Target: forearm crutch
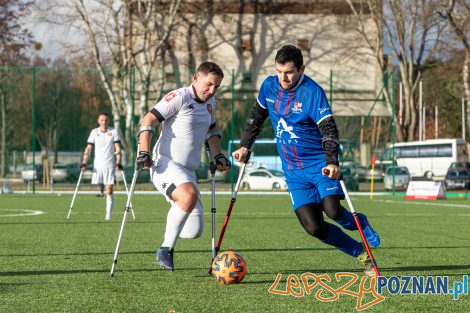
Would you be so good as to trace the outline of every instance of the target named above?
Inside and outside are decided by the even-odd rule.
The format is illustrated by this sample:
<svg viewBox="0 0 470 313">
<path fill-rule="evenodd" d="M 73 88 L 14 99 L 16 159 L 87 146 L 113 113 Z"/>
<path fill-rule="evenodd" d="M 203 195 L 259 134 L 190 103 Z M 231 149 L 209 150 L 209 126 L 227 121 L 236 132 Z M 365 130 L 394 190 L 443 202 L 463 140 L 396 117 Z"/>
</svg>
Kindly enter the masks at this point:
<svg viewBox="0 0 470 313">
<path fill-rule="evenodd" d="M 368 243 L 363 232 L 363 230 L 356 212 L 354 209 L 352 202 L 350 198 L 345 184 L 343 178 L 342 174 L 339 179 L 340 184 L 347 202 L 350 210 L 352 214 L 357 227 L 359 232 L 365 248 L 369 256 L 371 261 L 371 265 L 372 265 L 377 276 L 378 278 L 380 275 L 380 273 Z M 329 174 L 329 170 L 325 169 L 323 173 L 327 175 Z"/>
<path fill-rule="evenodd" d="M 339 181 L 341 186 L 350 210 L 353 216 L 353 217 L 358 229 L 365 248 L 369 256 L 371 261 L 371 265 L 372 265 L 377 275 L 377 277 L 381 276 L 378 268 L 368 243 L 363 232 L 363 230 L 356 212 L 355 211 L 347 190 L 343 179 L 340 177 Z"/>
<path fill-rule="evenodd" d="M 110 276 L 113 277 L 114 275 L 115 265 L 117 264 L 118 260 L 119 249 L 124 231 L 127 219 L 127 215 L 130 210 L 132 209 L 131 204 L 132 196 L 134 192 L 137 178 L 139 170 L 138 171 L 137 164 L 135 164 L 135 168 L 132 180 L 130 189 L 127 195 L 127 201 L 120 230 L 114 255 L 114 257 L 111 269 Z"/>
<path fill-rule="evenodd" d="M 73 206 L 78 190 L 82 177 L 84 171 L 80 170 L 80 174 L 77 183 L 74 193 L 71 203 L 68 213 L 67 218 L 67 220 L 69 220 Z"/>
<path fill-rule="evenodd" d="M 122 177 L 126 192 L 127 195 L 129 195 L 129 192 L 126 179 L 125 174 L 123 170 L 121 170 Z M 133 218 L 134 222 L 135 220 L 135 214 L 132 206 L 132 202 L 130 205 L 131 211 Z"/>
<path fill-rule="evenodd" d="M 212 236 L 211 240 L 212 244 L 212 258 L 213 260 L 216 256 L 215 242 L 216 230 L 216 214 L 215 193 L 215 176 L 216 166 L 214 162 L 208 145 L 206 141 L 205 145 L 209 163 L 209 168 L 211 176 L 211 201 L 212 207 L 211 205 L 212 223 Z"/>
<path fill-rule="evenodd" d="M 225 219 L 224 223 L 219 236 L 217 244 L 215 248 L 215 256 L 219 252 L 220 248 L 224 235 L 234 204 L 236 200 L 237 195 L 245 169 L 246 165 L 246 163 L 242 163 L 237 181 L 235 186 L 227 213 Z M 211 274 L 212 272 L 212 264 L 215 258 L 214 256 L 211 262 L 211 265 L 208 270 L 208 273 Z"/>
</svg>

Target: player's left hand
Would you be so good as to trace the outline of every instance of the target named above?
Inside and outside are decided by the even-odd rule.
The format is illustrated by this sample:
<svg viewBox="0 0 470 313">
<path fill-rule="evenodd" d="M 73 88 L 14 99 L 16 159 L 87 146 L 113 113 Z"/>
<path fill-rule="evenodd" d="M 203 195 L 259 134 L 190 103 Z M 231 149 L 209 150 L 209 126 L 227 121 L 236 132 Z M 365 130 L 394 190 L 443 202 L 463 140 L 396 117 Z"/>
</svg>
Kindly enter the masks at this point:
<svg viewBox="0 0 470 313">
<path fill-rule="evenodd" d="M 322 169 L 322 174 L 327 176 L 333 179 L 338 179 L 341 177 L 342 173 L 339 167 L 340 166 L 338 166 L 334 164 L 328 164 L 327 166 Z"/>
<path fill-rule="evenodd" d="M 216 155 L 214 158 L 216 163 L 217 169 L 218 170 L 222 172 L 224 172 L 231 168 L 231 163 L 229 159 L 227 159 L 225 155 L 221 153 L 221 154 Z"/>
<path fill-rule="evenodd" d="M 123 168 L 122 164 L 118 163 L 116 165 L 116 169 L 120 171 L 124 170 L 123 169 Z"/>
</svg>

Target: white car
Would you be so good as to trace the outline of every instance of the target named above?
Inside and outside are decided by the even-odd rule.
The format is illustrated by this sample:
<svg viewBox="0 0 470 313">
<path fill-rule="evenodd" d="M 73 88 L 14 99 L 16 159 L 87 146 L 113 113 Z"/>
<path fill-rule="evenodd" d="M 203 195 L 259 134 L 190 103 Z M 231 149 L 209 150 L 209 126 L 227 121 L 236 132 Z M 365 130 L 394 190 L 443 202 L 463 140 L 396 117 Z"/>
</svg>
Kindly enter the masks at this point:
<svg viewBox="0 0 470 313">
<path fill-rule="evenodd" d="M 401 167 L 397 166 L 395 167 L 390 167 L 388 168 L 384 177 L 384 188 L 387 190 L 392 190 L 393 186 L 393 184 L 395 185 L 395 189 L 401 189 L 406 190 L 411 179 L 409 171 L 407 167 Z M 395 172 L 392 171 L 395 170 Z"/>
<path fill-rule="evenodd" d="M 283 172 L 275 170 L 257 169 L 259 170 L 254 170 L 245 174 L 243 178 L 241 186 L 243 190 L 287 190 L 287 186 Z"/>
</svg>

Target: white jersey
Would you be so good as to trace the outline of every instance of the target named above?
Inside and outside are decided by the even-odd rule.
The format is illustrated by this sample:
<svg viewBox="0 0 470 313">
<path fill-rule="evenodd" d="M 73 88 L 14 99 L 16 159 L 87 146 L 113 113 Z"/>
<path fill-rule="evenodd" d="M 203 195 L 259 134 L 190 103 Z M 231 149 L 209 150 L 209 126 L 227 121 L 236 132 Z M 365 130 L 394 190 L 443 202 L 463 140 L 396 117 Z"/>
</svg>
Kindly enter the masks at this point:
<svg viewBox="0 0 470 313">
<path fill-rule="evenodd" d="M 99 127 L 92 130 L 88 139 L 86 143 L 94 145 L 95 149 L 94 166 L 96 168 L 114 168 L 115 156 L 115 149 L 114 144 L 120 142 L 121 140 L 117 130 L 112 127 L 108 127 L 108 131 L 102 132 Z"/>
<path fill-rule="evenodd" d="M 207 133 L 211 125 L 215 124 L 215 98 L 213 97 L 202 103 L 198 103 L 192 86 L 175 90 L 166 95 L 162 100 L 155 105 L 151 112 L 155 114 L 159 120 L 163 125 L 161 133 L 157 142 L 153 150 L 154 160 L 160 156 L 168 158 L 193 171 L 199 167 L 201 159 L 201 151 L 206 138 Z"/>
</svg>

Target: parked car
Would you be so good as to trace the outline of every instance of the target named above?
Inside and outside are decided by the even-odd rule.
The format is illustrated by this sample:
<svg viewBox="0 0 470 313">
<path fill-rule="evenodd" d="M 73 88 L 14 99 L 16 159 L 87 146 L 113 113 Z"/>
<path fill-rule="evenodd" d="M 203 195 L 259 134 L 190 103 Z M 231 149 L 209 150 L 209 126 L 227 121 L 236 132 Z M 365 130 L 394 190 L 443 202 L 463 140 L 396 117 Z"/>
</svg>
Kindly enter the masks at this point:
<svg viewBox="0 0 470 313">
<path fill-rule="evenodd" d="M 358 191 L 359 189 L 359 181 L 357 177 L 357 174 L 352 167 L 341 167 L 341 171 L 343 176 L 343 180 L 345 184 L 348 191 Z"/>
<path fill-rule="evenodd" d="M 287 190 L 287 186 L 283 172 L 275 170 L 258 169 L 247 173 L 244 175 L 241 186 L 243 190 Z"/>
<path fill-rule="evenodd" d="M 450 168 L 447 173 L 445 177 L 445 185 L 447 189 L 470 189 L 470 172 L 465 168 Z"/>
<path fill-rule="evenodd" d="M 372 166 L 369 166 L 366 172 L 365 177 L 367 181 L 371 181 L 372 180 L 372 176 L 374 177 L 374 181 L 382 181 L 384 177 L 384 171 L 379 164 L 373 169 L 375 170 L 372 170 Z"/>
<path fill-rule="evenodd" d="M 43 171 L 42 166 L 36 165 L 35 166 L 33 171 L 33 165 L 23 165 L 21 168 L 21 177 L 22 179 L 25 183 L 32 180 L 42 180 L 43 175 Z"/>
<path fill-rule="evenodd" d="M 402 167 L 396 166 L 394 167 L 390 167 L 388 168 L 384 177 L 384 186 L 385 190 L 392 190 L 393 188 L 393 182 L 395 186 L 395 189 L 404 189 L 406 190 L 411 179 L 411 177 L 409 171 L 407 167 Z"/>
<path fill-rule="evenodd" d="M 466 168 L 470 173 L 470 162 L 466 161 L 468 162 L 452 162 L 450 166 L 449 165 L 449 169 L 462 168 Z"/>
<path fill-rule="evenodd" d="M 352 170 L 357 180 L 360 182 L 366 181 L 366 174 L 367 170 L 366 167 L 362 166 L 362 165 L 352 161 L 345 161 L 340 163 L 341 168 L 349 167 L 353 169 Z"/>
<path fill-rule="evenodd" d="M 80 173 L 80 169 L 79 165 L 75 164 L 55 164 L 53 168 L 52 175 L 54 179 L 54 182 L 76 182 Z"/>
</svg>

